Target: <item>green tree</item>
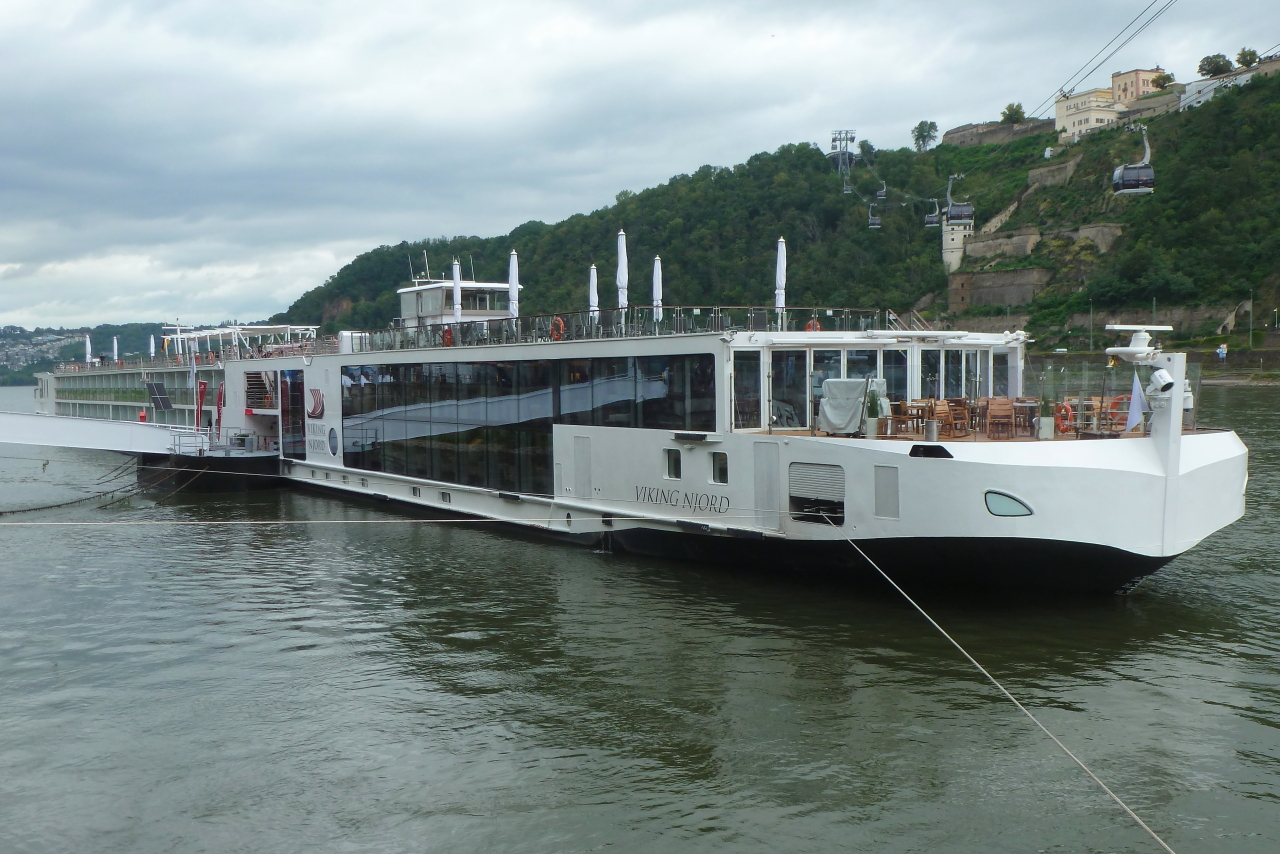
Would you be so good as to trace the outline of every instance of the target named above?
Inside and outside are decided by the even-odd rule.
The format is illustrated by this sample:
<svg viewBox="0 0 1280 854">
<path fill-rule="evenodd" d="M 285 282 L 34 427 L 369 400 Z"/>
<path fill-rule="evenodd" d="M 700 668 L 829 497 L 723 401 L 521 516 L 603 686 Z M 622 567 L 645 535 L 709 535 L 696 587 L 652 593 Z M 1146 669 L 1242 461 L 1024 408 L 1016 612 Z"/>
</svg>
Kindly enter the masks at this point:
<svg viewBox="0 0 1280 854">
<path fill-rule="evenodd" d="M 1172 84 L 1176 82 L 1173 74 L 1169 72 L 1163 72 L 1154 76 L 1151 81 L 1153 86 L 1159 90 L 1165 90 Z"/>
<path fill-rule="evenodd" d="M 876 151 L 875 147 L 868 140 L 862 140 L 858 142 L 858 150 L 864 162 L 873 162 Z"/>
<path fill-rule="evenodd" d="M 1259 60 L 1259 55 L 1255 50 L 1248 48 L 1242 48 L 1239 52 L 1236 59 L 1237 63 L 1242 67 L 1248 68 L 1254 66 Z"/>
<path fill-rule="evenodd" d="M 1001 123 L 1016 124 L 1026 121 L 1027 118 L 1022 103 L 1009 103 L 1001 115 Z"/>
<path fill-rule="evenodd" d="M 913 139 L 916 151 L 921 152 L 927 151 L 932 144 L 937 141 L 937 132 L 938 128 L 936 122 L 930 121 L 921 121 L 915 127 L 912 132 Z"/>
<path fill-rule="evenodd" d="M 1234 69 L 1233 63 L 1222 53 L 1206 56 L 1199 62 L 1198 71 L 1203 77 L 1212 77 L 1227 73 Z"/>
</svg>

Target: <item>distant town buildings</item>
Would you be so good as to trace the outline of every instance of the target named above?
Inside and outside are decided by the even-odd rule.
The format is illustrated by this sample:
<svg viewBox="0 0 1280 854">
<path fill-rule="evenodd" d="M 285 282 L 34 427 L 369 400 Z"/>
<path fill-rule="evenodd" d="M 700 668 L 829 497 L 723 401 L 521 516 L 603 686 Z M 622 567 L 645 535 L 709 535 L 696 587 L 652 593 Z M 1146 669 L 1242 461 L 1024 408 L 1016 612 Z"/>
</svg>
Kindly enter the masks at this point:
<svg viewBox="0 0 1280 854">
<path fill-rule="evenodd" d="M 1055 128 L 1059 133 L 1059 142 L 1075 142 L 1088 133 L 1108 126 L 1116 122 L 1122 106 L 1114 99 L 1110 88 L 1098 88 L 1061 96 L 1055 101 Z"/>
<path fill-rule="evenodd" d="M 36 335 L 27 331 L 21 327 L 7 326 L 0 330 L 0 366 L 6 367 L 12 370 L 19 370 L 28 365 L 57 358 L 61 348 L 69 339 L 62 336 L 46 334 Z"/>
<path fill-rule="evenodd" d="M 1122 104 L 1128 104 L 1144 96 L 1160 91 L 1152 85 L 1152 80 L 1155 76 L 1165 73 L 1163 69 L 1158 66 L 1153 69 L 1136 69 L 1125 72 L 1113 73 L 1111 86 L 1112 100 Z"/>
<path fill-rule="evenodd" d="M 1199 106 L 1211 99 L 1219 92 L 1224 91 L 1229 87 L 1243 85 L 1255 76 L 1270 76 L 1280 73 L 1280 54 L 1263 57 L 1252 67 L 1239 67 L 1227 73 L 1189 83 L 1181 96 L 1178 109 L 1183 110 Z"/>
</svg>

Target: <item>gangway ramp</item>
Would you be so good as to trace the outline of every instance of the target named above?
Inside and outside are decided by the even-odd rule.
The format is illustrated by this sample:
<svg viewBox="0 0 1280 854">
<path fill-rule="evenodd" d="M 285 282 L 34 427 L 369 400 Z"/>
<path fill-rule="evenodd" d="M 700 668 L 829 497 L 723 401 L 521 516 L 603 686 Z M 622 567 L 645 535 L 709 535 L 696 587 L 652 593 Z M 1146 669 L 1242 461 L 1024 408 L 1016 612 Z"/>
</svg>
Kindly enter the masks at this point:
<svg viewBox="0 0 1280 854">
<path fill-rule="evenodd" d="M 168 454 L 175 450 L 178 435 L 185 432 L 184 439 L 195 439 L 207 442 L 207 437 L 194 435 L 187 431 L 176 431 L 166 425 L 42 414 L 6 412 L 0 412 L 0 443 L 112 451 L 134 454 Z"/>
</svg>

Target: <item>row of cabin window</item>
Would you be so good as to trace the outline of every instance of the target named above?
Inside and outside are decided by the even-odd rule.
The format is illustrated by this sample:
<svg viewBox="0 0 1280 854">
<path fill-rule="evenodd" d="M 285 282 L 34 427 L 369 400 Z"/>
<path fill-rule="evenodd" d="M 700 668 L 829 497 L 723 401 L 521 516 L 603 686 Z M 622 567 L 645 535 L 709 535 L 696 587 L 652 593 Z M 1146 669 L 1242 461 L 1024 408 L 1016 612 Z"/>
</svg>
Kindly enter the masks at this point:
<svg viewBox="0 0 1280 854">
<path fill-rule="evenodd" d="M 501 490 L 543 494 L 552 493 L 552 424 L 714 431 L 716 418 L 714 357 L 709 354 L 649 357 L 620 357 L 585 360 L 534 360 L 476 363 L 440 363 L 346 367 L 342 374 L 343 445 L 345 466 Z"/>
</svg>

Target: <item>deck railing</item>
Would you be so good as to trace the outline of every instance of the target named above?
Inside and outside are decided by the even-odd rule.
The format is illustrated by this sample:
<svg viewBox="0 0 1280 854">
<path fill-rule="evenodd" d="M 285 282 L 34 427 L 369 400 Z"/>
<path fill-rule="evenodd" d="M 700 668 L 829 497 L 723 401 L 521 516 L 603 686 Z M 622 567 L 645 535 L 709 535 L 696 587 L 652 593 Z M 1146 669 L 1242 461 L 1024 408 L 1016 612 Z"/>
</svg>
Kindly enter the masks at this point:
<svg viewBox="0 0 1280 854">
<path fill-rule="evenodd" d="M 329 336 L 290 344 L 272 344 L 259 347 L 241 347 L 238 356 L 233 348 L 171 356 L 125 358 L 117 360 L 97 359 L 92 362 L 63 362 L 56 365 L 53 372 L 62 374 L 115 372 L 137 370 L 155 371 L 170 370 L 190 370 L 193 363 L 197 369 L 211 368 L 222 369 L 224 359 L 256 359 L 333 354 L 339 352 L 338 336 Z"/>
<path fill-rule="evenodd" d="M 882 312 L 865 309 L 792 308 L 780 311 L 770 307 L 664 307 L 641 306 L 627 309 L 604 309 L 493 320 L 394 328 L 352 335 L 352 350 L 358 352 L 444 347 L 631 338 L 730 331 L 759 331 L 766 332 L 811 330 L 836 331 L 860 331 L 883 328 Z"/>
</svg>

